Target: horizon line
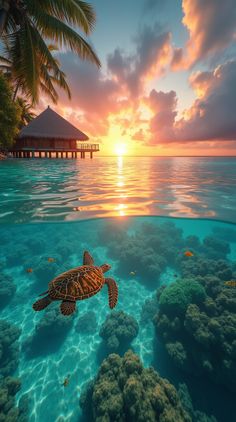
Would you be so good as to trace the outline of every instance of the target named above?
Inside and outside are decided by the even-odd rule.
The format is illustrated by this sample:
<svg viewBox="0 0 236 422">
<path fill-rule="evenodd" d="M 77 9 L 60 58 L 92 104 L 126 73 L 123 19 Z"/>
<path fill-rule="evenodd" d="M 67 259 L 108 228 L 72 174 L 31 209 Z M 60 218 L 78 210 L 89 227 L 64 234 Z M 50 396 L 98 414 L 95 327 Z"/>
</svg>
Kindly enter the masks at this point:
<svg viewBox="0 0 236 422">
<path fill-rule="evenodd" d="M 155 158 L 162 157 L 160 158 L 167 157 L 176 157 L 180 158 L 189 157 L 194 158 L 192 157 L 201 158 L 207 157 L 212 158 L 236 158 L 236 155 L 129 155 L 123 154 L 125 155 L 99 155 L 97 156 L 102 158 L 109 157 L 136 157 L 147 158 L 152 157 L 150 158 Z"/>
</svg>

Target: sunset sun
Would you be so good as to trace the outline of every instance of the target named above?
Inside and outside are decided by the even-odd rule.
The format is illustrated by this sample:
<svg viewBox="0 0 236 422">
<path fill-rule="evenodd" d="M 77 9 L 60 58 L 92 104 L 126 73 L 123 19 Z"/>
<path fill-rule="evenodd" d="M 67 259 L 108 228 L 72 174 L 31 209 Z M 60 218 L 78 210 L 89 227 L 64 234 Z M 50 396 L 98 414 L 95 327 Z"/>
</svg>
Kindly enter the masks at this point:
<svg viewBox="0 0 236 422">
<path fill-rule="evenodd" d="M 116 144 L 115 147 L 115 151 L 116 155 L 120 156 L 124 156 L 122 155 L 126 154 L 127 150 L 127 148 L 125 144 L 121 143 L 122 144 Z"/>
</svg>

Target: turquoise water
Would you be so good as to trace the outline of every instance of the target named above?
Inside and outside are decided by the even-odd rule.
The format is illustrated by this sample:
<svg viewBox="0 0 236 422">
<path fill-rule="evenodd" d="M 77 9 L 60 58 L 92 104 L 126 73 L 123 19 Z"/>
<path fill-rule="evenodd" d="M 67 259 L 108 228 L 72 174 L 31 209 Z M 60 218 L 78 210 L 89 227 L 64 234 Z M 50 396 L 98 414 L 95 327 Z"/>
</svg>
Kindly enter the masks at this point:
<svg viewBox="0 0 236 422">
<path fill-rule="evenodd" d="M 39 160 L 10 160 L 2 161 L 0 167 L 0 199 L 1 203 L 0 218 L 2 222 L 16 223 L 50 221 L 68 221 L 89 218 L 140 215 L 160 215 L 176 217 L 185 217 L 217 219 L 235 222 L 236 197 L 235 193 L 236 177 L 236 158 L 182 157 L 151 158 L 127 157 L 102 157 L 91 160 Z"/>
<path fill-rule="evenodd" d="M 216 417 L 218 422 L 231 422 L 234 412 L 236 368 L 236 287 L 226 283 L 236 279 L 235 177 L 235 159 L 198 160 L 188 159 L 141 159 L 137 172 L 137 160 L 125 158 L 120 166 L 118 159 L 109 159 L 106 166 L 103 160 L 70 162 L 64 161 L 12 161 L 1 163 L 1 215 L 0 236 L 1 240 L 0 259 L 1 276 L 0 293 L 0 367 L 2 377 L 13 376 L 21 380 L 21 388 L 12 395 L 13 401 L 10 405 L 16 421 L 52 422 L 92 420 L 80 408 L 81 393 L 89 380 L 95 377 L 104 358 L 112 352 L 122 355 L 130 348 L 139 356 L 145 368 L 152 366 L 178 389 L 179 383 L 185 383 L 188 387 L 194 409 Z M 97 266 L 107 261 L 112 267 L 107 275 L 115 279 L 119 290 L 118 304 L 113 312 L 109 309 L 107 287 L 88 300 L 77 302 L 77 312 L 71 317 L 59 316 L 59 302 L 52 303 L 47 309 L 37 313 L 32 310 L 32 305 L 40 293 L 45 291 L 50 280 L 62 272 L 81 264 L 84 250 L 90 250 Z M 187 299 L 189 305 L 199 307 L 201 314 L 192 317 L 189 313 L 180 331 L 175 318 L 183 318 L 176 301 L 173 312 L 171 300 L 179 295 L 170 289 L 181 282 L 181 307 Z M 173 354 L 173 345 L 181 342 L 189 358 L 184 363 L 180 362 L 184 354 L 178 347 Z M 163 328 L 163 311 L 169 317 L 168 335 Z M 197 298 L 187 289 L 196 283 L 200 293 Z M 195 413 L 191 420 L 195 422 L 210 421 Z M 139 418 L 115 419 L 114 410 L 111 417 L 98 420 L 143 420 Z M 113 218 L 84 220 L 90 217 L 108 216 L 112 214 Z M 81 203 L 81 212 L 72 210 Z M 163 305 L 168 290 L 170 299 Z M 160 420 L 147 415 L 145 420 Z M 202 285 L 206 296 L 200 297 Z M 103 325 L 112 314 L 114 319 Z M 140 177 L 141 169 L 146 171 L 145 176 Z M 182 421 L 174 418 L 160 421 Z M 166 217 L 148 215 L 161 213 Z M 192 256 L 185 256 L 186 251 L 192 252 Z M 142 217 L 134 216 L 139 214 L 148 214 Z M 63 385 L 68 376 L 67 387 Z M 202 326 L 201 334 L 196 330 Z M 163 290 L 157 294 L 160 285 Z"/>
</svg>

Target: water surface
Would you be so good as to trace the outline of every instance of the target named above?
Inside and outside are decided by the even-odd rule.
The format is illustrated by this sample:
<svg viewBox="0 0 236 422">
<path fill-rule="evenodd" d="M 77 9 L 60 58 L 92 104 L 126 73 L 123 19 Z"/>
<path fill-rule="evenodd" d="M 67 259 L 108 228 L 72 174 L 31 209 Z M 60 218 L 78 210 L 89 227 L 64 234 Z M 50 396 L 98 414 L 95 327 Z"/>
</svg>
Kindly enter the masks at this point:
<svg viewBox="0 0 236 422">
<path fill-rule="evenodd" d="M 224 157 L 217 158 L 199 157 L 143 157 L 96 157 L 92 160 L 51 160 L 47 159 L 23 160 L 8 160 L 0 162 L 0 221 L 5 222 L 60 221 L 67 221 L 99 217 L 150 215 L 217 219 L 236 222 L 236 158 Z"/>
</svg>

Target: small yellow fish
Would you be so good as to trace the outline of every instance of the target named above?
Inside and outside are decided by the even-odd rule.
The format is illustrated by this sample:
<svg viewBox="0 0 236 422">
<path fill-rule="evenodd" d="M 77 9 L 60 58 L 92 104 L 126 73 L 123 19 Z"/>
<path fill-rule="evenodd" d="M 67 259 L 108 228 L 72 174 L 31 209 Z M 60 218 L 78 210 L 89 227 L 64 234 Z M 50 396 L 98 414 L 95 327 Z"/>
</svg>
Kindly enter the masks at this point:
<svg viewBox="0 0 236 422">
<path fill-rule="evenodd" d="M 233 287 L 236 287 L 236 281 L 234 280 L 230 280 L 232 281 L 227 281 L 226 280 L 225 285 Z"/>
<path fill-rule="evenodd" d="M 69 383 L 70 379 L 70 375 L 68 373 L 68 375 L 64 380 L 62 385 L 65 387 L 67 387 Z"/>
<path fill-rule="evenodd" d="M 131 276 L 135 276 L 136 274 L 136 272 L 132 271 L 129 273 Z"/>
<path fill-rule="evenodd" d="M 33 271 L 33 269 L 31 268 L 27 268 L 26 271 L 28 273 L 32 273 Z"/>
<path fill-rule="evenodd" d="M 50 263 L 55 262 L 55 259 L 51 257 L 49 257 L 48 259 L 48 263 L 49 261 Z"/>
<path fill-rule="evenodd" d="M 188 250 L 189 251 L 185 251 L 184 254 L 184 255 L 188 257 L 192 257 L 194 254 L 192 252 Z"/>
</svg>

